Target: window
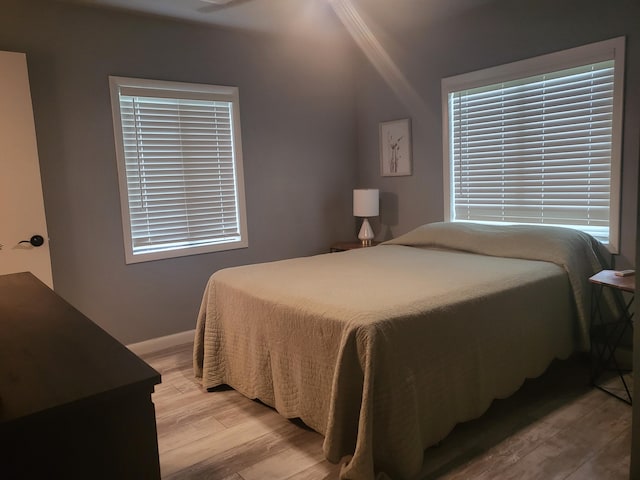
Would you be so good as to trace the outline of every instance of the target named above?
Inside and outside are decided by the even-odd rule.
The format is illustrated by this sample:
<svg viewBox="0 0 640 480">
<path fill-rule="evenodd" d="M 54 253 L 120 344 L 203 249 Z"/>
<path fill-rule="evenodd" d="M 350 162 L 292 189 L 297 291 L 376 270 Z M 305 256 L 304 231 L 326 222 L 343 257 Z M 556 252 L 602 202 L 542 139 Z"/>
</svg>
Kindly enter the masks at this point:
<svg viewBox="0 0 640 480">
<path fill-rule="evenodd" d="M 240 132 L 238 88 L 114 77 L 110 77 L 111 94 L 123 223 L 126 262 L 131 263 L 247 247 L 247 237 Z"/>
<path fill-rule="evenodd" d="M 610 40 L 442 80 L 443 99 L 445 219 L 452 221 L 474 221 L 492 223 L 547 224 L 577 228 L 593 235 L 607 245 L 612 252 L 618 252 L 623 79 L 624 75 L 624 37 Z"/>
</svg>

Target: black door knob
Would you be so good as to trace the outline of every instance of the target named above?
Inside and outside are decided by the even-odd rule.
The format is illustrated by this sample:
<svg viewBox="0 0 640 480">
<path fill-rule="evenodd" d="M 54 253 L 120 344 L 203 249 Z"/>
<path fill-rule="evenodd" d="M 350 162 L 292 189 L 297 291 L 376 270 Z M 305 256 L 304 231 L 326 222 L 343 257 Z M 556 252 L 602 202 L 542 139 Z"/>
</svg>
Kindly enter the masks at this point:
<svg viewBox="0 0 640 480">
<path fill-rule="evenodd" d="M 30 244 L 36 247 L 42 246 L 44 243 L 44 239 L 42 236 L 38 235 L 34 235 L 29 239 Z"/>
</svg>

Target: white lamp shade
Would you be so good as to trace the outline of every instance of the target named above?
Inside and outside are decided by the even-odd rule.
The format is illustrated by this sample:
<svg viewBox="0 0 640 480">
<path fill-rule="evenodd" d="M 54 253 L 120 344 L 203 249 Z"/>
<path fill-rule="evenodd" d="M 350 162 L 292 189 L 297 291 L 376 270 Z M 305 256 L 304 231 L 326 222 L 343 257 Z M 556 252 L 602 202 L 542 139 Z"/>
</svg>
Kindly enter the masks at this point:
<svg viewBox="0 0 640 480">
<path fill-rule="evenodd" d="M 353 215 L 357 217 L 374 217 L 379 215 L 379 189 L 354 189 L 353 194 Z"/>
</svg>

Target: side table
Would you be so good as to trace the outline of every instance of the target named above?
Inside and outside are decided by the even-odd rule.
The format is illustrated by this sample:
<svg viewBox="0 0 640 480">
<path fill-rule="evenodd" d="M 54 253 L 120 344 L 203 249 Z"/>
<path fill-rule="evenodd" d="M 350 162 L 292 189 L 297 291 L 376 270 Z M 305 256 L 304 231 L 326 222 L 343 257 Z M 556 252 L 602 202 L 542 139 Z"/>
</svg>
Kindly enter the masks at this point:
<svg viewBox="0 0 640 480">
<path fill-rule="evenodd" d="M 621 367 L 616 357 L 616 351 L 628 330 L 633 331 L 633 322 L 634 312 L 630 311 L 634 300 L 635 286 L 635 275 L 623 277 L 616 276 L 614 270 L 604 270 L 588 278 L 592 285 L 592 305 L 590 335 L 591 341 L 591 381 L 594 386 L 615 397 L 631 405 L 632 401 L 632 393 L 631 388 L 632 382 L 628 382 L 624 375 L 631 371 Z M 626 395 L 616 393 L 610 386 L 602 383 L 607 372 L 615 372 L 620 379 Z M 608 315 L 605 296 L 608 292 L 612 295 L 615 311 Z M 624 293 L 631 294 L 630 299 L 625 302 Z"/>
</svg>

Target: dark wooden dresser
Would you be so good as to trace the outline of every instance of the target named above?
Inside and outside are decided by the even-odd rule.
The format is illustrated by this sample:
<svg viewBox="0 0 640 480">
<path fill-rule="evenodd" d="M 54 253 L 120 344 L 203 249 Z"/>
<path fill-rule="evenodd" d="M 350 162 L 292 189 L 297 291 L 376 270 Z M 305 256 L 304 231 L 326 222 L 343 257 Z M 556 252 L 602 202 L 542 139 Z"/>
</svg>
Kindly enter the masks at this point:
<svg viewBox="0 0 640 480">
<path fill-rule="evenodd" d="M 150 398 L 155 385 L 160 383 L 161 375 L 28 272 L 0 276 L 0 479 L 160 479 L 154 404 Z"/>
</svg>

